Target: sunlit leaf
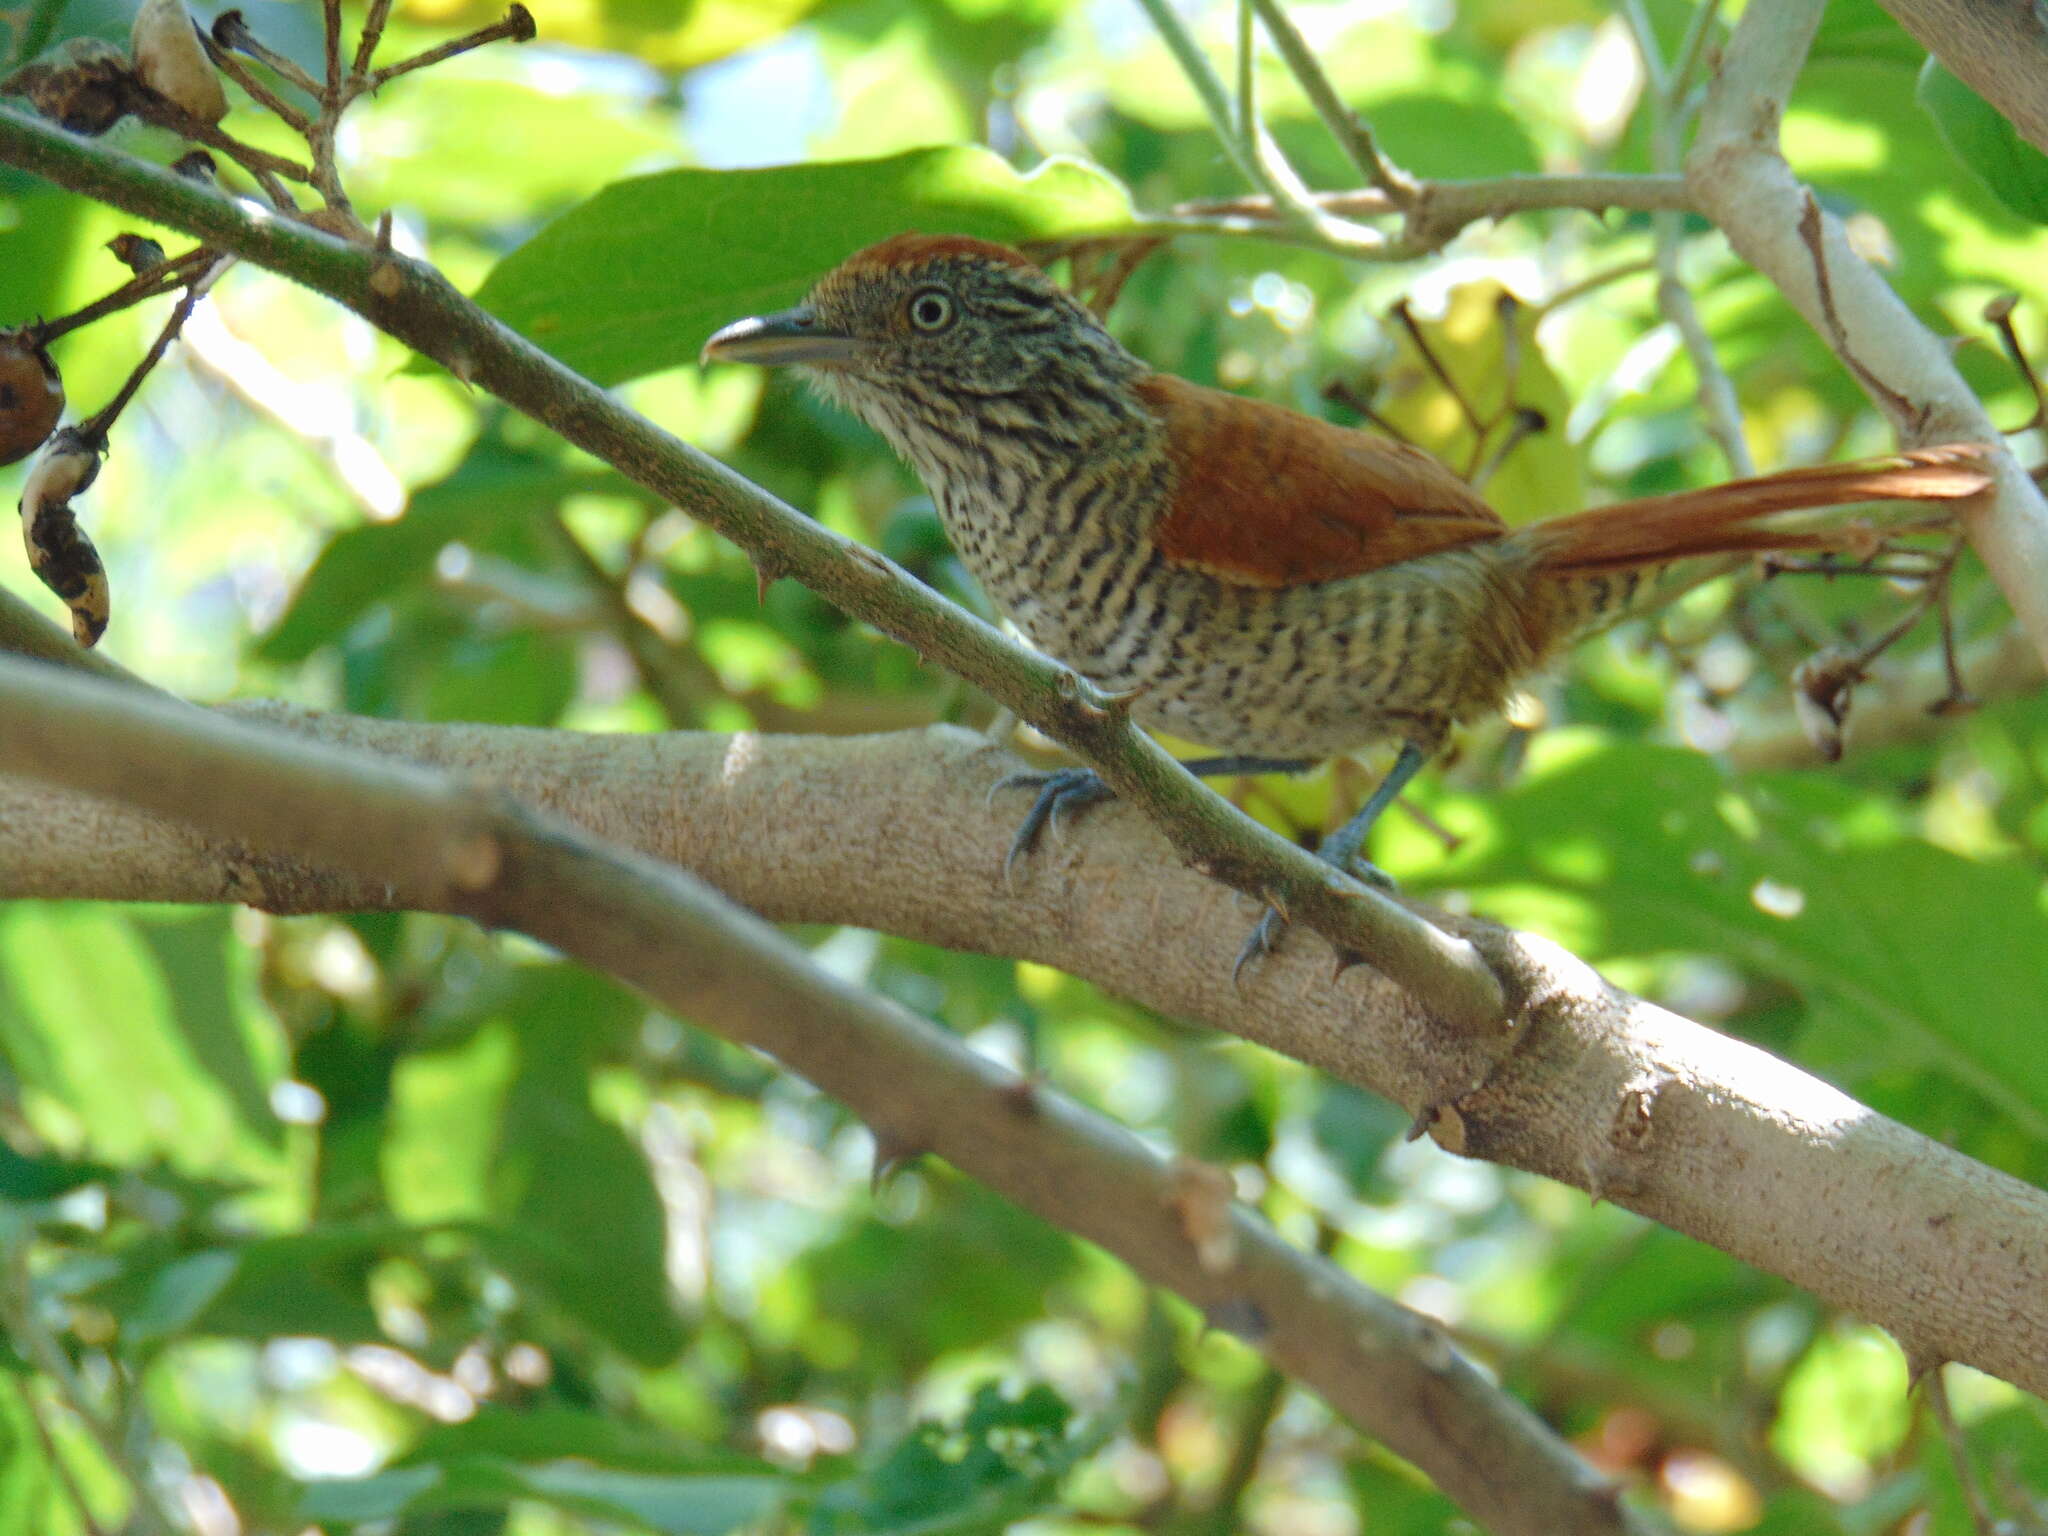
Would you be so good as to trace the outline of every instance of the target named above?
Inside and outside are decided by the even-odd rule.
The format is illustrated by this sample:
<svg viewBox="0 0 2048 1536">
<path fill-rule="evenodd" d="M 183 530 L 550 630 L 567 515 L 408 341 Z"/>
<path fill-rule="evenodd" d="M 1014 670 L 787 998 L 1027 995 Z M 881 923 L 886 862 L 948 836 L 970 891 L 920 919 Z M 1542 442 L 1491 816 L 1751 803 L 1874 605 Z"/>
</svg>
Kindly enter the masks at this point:
<svg viewBox="0 0 2048 1536">
<path fill-rule="evenodd" d="M 1455 469 L 1481 471 L 1485 496 L 1513 523 L 1579 508 L 1584 497 L 1579 452 L 1564 434 L 1571 403 L 1536 339 L 1538 314 L 1499 283 L 1462 284 L 1451 292 L 1442 317 L 1417 320 L 1417 333 L 1390 322 L 1400 348 L 1373 403 L 1389 423 Z M 1515 416 L 1521 410 L 1535 413 L 1526 432 Z M 1482 438 L 1475 432 L 1467 409 L 1488 429 Z"/>
<path fill-rule="evenodd" d="M 218 1174 L 232 1168 L 252 1178 L 272 1172 L 278 1129 L 265 1097 L 276 1066 L 264 1026 L 241 980 L 228 974 L 229 923 L 224 911 L 196 917 L 102 907 L 18 903 L 0 912 L 0 1047 L 13 1071 L 50 1116 L 50 1131 L 120 1163 L 164 1155 L 188 1172 Z"/>
<path fill-rule="evenodd" d="M 1901 1061 L 1942 1069 L 2018 1118 L 2036 1137 L 2048 1132 L 2048 1068 L 2027 1044 L 2048 1027 L 2048 917 L 2042 916 L 2037 875 L 2017 864 L 1975 862 L 1915 840 L 1842 847 L 1830 836 L 1830 818 L 1847 814 L 1855 797 L 1818 776 L 1762 776 L 1731 783 L 1703 756 L 1673 749 L 1617 745 L 1573 757 L 1494 802 L 1498 826 L 1451 862 L 1449 877 L 1481 893 L 1498 882 L 1519 882 L 1588 899 L 1586 940 L 1594 954 L 1694 951 L 1729 957 L 1819 998 L 1862 1024 L 1870 1040 Z M 1968 968 L 1953 963 L 1962 952 L 1979 958 Z"/>
<path fill-rule="evenodd" d="M 826 270 L 864 244 L 907 229 L 961 233 L 1003 241 L 1048 239 L 1124 227 L 1132 216 L 1126 192 L 1103 171 L 1074 161 L 1051 160 L 1024 176 L 985 148 L 961 146 L 919 150 L 883 159 L 724 172 L 677 170 L 616 183 L 552 223 L 498 265 L 476 295 L 480 302 L 570 365 L 604 384 L 692 361 L 711 332 L 730 320 L 789 304 Z"/>
<path fill-rule="evenodd" d="M 1919 75 L 1917 94 L 1953 155 L 2012 212 L 2036 222 L 2048 222 L 2048 156 L 2021 138 L 2009 120 L 1930 54 Z"/>
</svg>

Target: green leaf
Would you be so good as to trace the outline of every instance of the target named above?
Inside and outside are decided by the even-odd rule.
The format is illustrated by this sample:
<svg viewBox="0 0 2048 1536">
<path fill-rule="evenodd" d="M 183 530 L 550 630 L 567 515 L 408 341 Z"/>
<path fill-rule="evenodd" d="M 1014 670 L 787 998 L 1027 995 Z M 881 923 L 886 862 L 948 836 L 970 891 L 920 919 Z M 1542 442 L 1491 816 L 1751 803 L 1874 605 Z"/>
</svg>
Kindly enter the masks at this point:
<svg viewBox="0 0 2048 1536">
<path fill-rule="evenodd" d="M 1951 152 L 1999 201 L 2019 216 L 2037 222 L 2048 222 L 2048 156 L 2021 138 L 2009 120 L 1930 54 L 1920 72 L 1915 93 Z"/>
<path fill-rule="evenodd" d="M 1053 1503 L 1064 1474 L 1095 1446 L 1101 1433 L 1069 1434 L 1071 1408 L 1059 1394 L 1041 1382 L 1013 1399 L 992 1382 L 978 1388 L 964 1417 L 956 1427 L 929 1420 L 916 1425 L 873 1469 L 828 1488 L 817 1502 L 810 1529 L 819 1536 L 973 1536 L 1002 1529 Z"/>
<path fill-rule="evenodd" d="M 441 1488 L 446 1478 L 442 1467 L 429 1465 L 402 1468 L 358 1479 L 317 1481 L 308 1485 L 297 1511 L 302 1519 L 319 1523 L 351 1524 L 393 1519 Z"/>
<path fill-rule="evenodd" d="M 859 247 L 906 229 L 960 233 L 1009 242 L 1055 238 L 1125 228 L 1132 216 L 1127 191 L 1107 173 L 1080 162 L 1054 158 L 1024 176 L 987 148 L 955 146 L 917 150 L 880 159 L 735 171 L 676 170 L 618 182 L 553 222 L 499 263 L 476 294 L 478 301 L 566 363 L 605 385 L 693 361 L 705 338 L 728 321 L 793 303 L 817 278 Z"/>
<path fill-rule="evenodd" d="M 914 1372 L 949 1351 L 991 1344 L 1043 1313 L 1045 1293 L 1075 1268 L 1072 1242 L 1031 1216 L 975 1184 L 935 1167 L 921 1171 L 931 1202 L 916 1224 L 895 1227 L 871 1216 L 837 1240 L 814 1248 L 800 1259 L 794 1272 L 809 1282 L 818 1313 L 859 1332 L 863 1360 L 874 1370 Z"/>
<path fill-rule="evenodd" d="M 404 515 L 391 522 L 364 524 L 333 536 L 301 583 L 293 601 L 258 648 L 265 660 L 287 664 L 302 662 L 320 648 L 334 643 L 376 604 L 388 601 L 430 578 L 437 555 L 450 543 L 481 538 L 506 520 L 552 508 L 568 495 L 610 487 L 612 478 L 564 466 L 551 455 L 527 452 L 487 435 L 445 479 L 414 494 Z"/>
<path fill-rule="evenodd" d="M 182 1257 L 106 1291 L 101 1299 L 120 1313 L 120 1299 L 137 1278 L 146 1278 L 143 1302 L 133 1311 L 145 1320 L 145 1339 L 183 1332 L 259 1340 L 285 1336 L 320 1336 L 341 1344 L 383 1342 L 385 1337 L 368 1298 L 369 1277 L 376 1263 L 389 1253 L 408 1251 L 416 1237 L 393 1223 L 363 1223 L 267 1237 Z"/>
<path fill-rule="evenodd" d="M 109 1161 L 132 1165 L 163 1155 L 184 1171 L 212 1176 L 261 1177 L 276 1171 L 279 1139 L 264 1096 L 275 1070 L 262 1043 L 263 1022 L 241 983 L 227 973 L 227 947 L 232 941 L 226 912 L 194 916 L 87 904 L 64 906 L 21 901 L 0 912 L 0 1054 L 32 1097 L 32 1117 L 62 1146 L 80 1141 Z"/>
<path fill-rule="evenodd" d="M 110 1180 L 120 1172 L 114 1166 L 99 1162 L 58 1157 L 28 1156 L 17 1151 L 4 1140 L 0 1140 L 0 1201 L 22 1204 L 52 1201 L 77 1188 Z"/>
<path fill-rule="evenodd" d="M 233 1107 L 246 1133 L 272 1146 L 281 1146 L 283 1127 L 270 1106 L 270 1088 L 283 1073 L 283 1044 L 274 1022 L 264 1011 L 235 963 L 241 953 L 229 910 L 137 909 L 131 914 L 138 934 L 153 953 L 170 993 L 173 1023 L 199 1069 L 206 1074 Z"/>
<path fill-rule="evenodd" d="M 2048 924 L 2039 905 L 2039 876 L 2020 863 L 1980 862 L 1888 833 L 1843 834 L 1861 800 L 1823 775 L 1778 774 L 1732 780 L 1696 752 L 1639 745 L 1608 745 L 1555 763 L 1492 804 L 1498 822 L 1430 877 L 1478 889 L 1477 905 L 1510 921 L 1531 919 L 1590 956 L 1690 952 L 1722 956 L 1789 984 L 1882 1047 L 1871 1063 L 1932 1066 L 1983 1095 L 2037 1137 L 2048 1136 L 2048 1063 L 2033 1046 L 2048 1030 Z"/>
<path fill-rule="evenodd" d="M 89 206 L 85 201 L 11 167 L 0 167 L 0 327 L 18 325 L 49 314 L 61 291 L 83 211 Z"/>
<path fill-rule="evenodd" d="M 771 1472 L 742 1475 L 663 1476 L 589 1467 L 566 1461 L 523 1470 L 523 1482 L 529 1493 L 572 1509 L 611 1510 L 669 1536 L 726 1536 L 763 1519 L 781 1505 L 791 1479 Z"/>
<path fill-rule="evenodd" d="M 39 1536 L 70 1536 L 81 1529 L 77 1510 L 45 1454 L 44 1441 L 35 1424 L 33 1407 L 25 1395 L 26 1387 L 0 1375 L 0 1529 L 35 1533 Z M 97 1492 L 105 1478 L 95 1475 L 84 1481 Z"/>
<path fill-rule="evenodd" d="M 644 1005 L 616 985 L 572 967 L 533 968 L 523 973 L 497 1020 L 451 1050 L 417 1052 L 399 1068 L 384 1170 L 392 1204 L 401 1214 L 418 1221 L 482 1217 L 473 1234 L 492 1262 L 543 1301 L 638 1363 L 653 1366 L 670 1361 L 685 1341 L 665 1277 L 665 1214 L 645 1158 L 626 1132 L 591 1105 L 595 1055 L 639 1022 Z"/>
<path fill-rule="evenodd" d="M 306 1521 L 351 1525 L 456 1510 L 502 1510 L 515 1501 L 537 1500 L 595 1520 L 643 1527 L 672 1536 L 729 1536 L 773 1514 L 783 1501 L 791 1479 L 778 1473 L 655 1476 L 613 1471 L 564 1462 L 528 1467 L 482 1458 L 451 1463 L 407 1467 L 356 1480 L 309 1483 L 296 1512 Z"/>
<path fill-rule="evenodd" d="M 138 1306 L 123 1319 L 123 1339 L 132 1344 L 167 1338 L 188 1329 L 222 1293 L 234 1277 L 238 1266 L 237 1256 L 230 1250 L 215 1249 L 194 1254 L 160 1270 Z"/>
<path fill-rule="evenodd" d="M 794 1479 L 759 1459 L 684 1451 L 662 1436 L 596 1415 L 558 1407 L 522 1413 L 486 1404 L 474 1420 L 427 1429 L 399 1464 L 370 1478 L 308 1485 L 298 1512 L 307 1519 L 354 1523 L 453 1510 L 501 1510 L 515 1500 L 539 1501 L 598 1520 L 640 1526 L 672 1536 L 723 1536 L 761 1521 L 781 1507 Z"/>
</svg>

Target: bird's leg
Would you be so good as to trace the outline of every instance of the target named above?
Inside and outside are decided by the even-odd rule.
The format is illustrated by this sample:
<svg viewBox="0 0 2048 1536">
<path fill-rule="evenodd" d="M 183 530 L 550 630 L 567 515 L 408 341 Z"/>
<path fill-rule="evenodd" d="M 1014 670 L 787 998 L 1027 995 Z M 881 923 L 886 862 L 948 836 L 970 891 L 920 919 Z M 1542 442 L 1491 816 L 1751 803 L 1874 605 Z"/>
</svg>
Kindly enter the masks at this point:
<svg viewBox="0 0 2048 1536">
<path fill-rule="evenodd" d="M 1345 873 L 1385 889 L 1391 889 L 1394 881 L 1376 866 L 1358 856 L 1375 822 L 1395 801 L 1428 760 L 1428 754 L 1412 741 L 1404 742 L 1390 771 L 1358 811 L 1319 845 L 1316 857 Z M 1231 970 L 1234 984 L 1248 962 L 1272 952 L 1287 921 L 1278 910 L 1269 907 L 1239 952 Z"/>
<path fill-rule="evenodd" d="M 1061 816 L 1114 797 L 1114 793 L 1091 768 L 1071 767 L 1052 770 L 1030 770 L 1007 775 L 991 787 L 990 795 L 1011 788 L 1032 788 L 1038 794 L 1016 832 L 1005 860 L 1005 878 L 1009 878 L 1018 860 L 1034 849 L 1048 824 L 1056 826 Z M 1314 765 L 1313 760 L 1237 754 L 1184 760 L 1180 766 L 1198 777 L 1304 772 Z"/>
</svg>

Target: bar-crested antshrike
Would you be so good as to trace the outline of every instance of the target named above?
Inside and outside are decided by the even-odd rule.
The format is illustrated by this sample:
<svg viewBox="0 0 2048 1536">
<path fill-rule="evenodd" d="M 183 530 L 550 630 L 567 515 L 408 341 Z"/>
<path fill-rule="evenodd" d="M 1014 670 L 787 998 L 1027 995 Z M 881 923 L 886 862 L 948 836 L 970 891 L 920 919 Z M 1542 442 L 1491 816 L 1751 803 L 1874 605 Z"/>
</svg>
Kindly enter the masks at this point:
<svg viewBox="0 0 2048 1536">
<path fill-rule="evenodd" d="M 1375 877 L 1358 855 L 1369 826 L 1458 723 L 1499 709 L 1519 680 L 1587 631 L 1672 598 L 1709 559 L 1758 551 L 1845 548 L 1869 537 L 1867 522 L 1812 511 L 1876 499 L 1940 502 L 1984 490 L 1983 449 L 1965 444 L 1811 468 L 1598 507 L 1513 529 L 1452 471 L 1413 446 L 1157 373 L 1114 339 L 1090 311 L 1017 251 L 971 238 L 908 234 L 862 250 L 823 277 L 799 307 L 730 324 L 705 343 L 704 359 L 801 366 L 825 394 L 878 430 L 925 479 L 956 550 L 992 599 L 1038 647 L 1111 694 L 1131 694 L 1134 719 L 1232 755 L 1189 766 L 1234 772 L 1286 767 L 1390 739 L 1401 744 L 1394 770 L 1321 853 L 1341 868 Z M 1026 776 L 1042 790 L 1012 852 L 1025 850 L 1055 810 L 1107 795 L 1090 772 Z M 1277 927 L 1269 913 L 1245 954 L 1265 949 Z"/>
</svg>

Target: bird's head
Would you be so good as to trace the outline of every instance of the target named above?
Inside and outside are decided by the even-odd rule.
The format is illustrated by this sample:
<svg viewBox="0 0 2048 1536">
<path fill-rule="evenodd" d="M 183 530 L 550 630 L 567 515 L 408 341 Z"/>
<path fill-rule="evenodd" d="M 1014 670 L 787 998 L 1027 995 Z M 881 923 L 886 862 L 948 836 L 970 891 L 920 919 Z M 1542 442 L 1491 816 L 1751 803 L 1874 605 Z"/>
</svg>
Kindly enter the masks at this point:
<svg viewBox="0 0 2048 1536">
<path fill-rule="evenodd" d="M 922 467 L 931 467 L 942 442 L 982 444 L 1007 428 L 1081 426 L 1081 417 L 1123 409 L 1110 395 L 1143 370 L 1085 307 L 1058 287 L 1040 268 L 1011 248 L 967 237 L 905 234 L 859 251 L 823 277 L 801 304 L 785 311 L 736 321 L 704 344 L 701 360 L 801 366 L 824 393 L 873 425 Z"/>
</svg>

